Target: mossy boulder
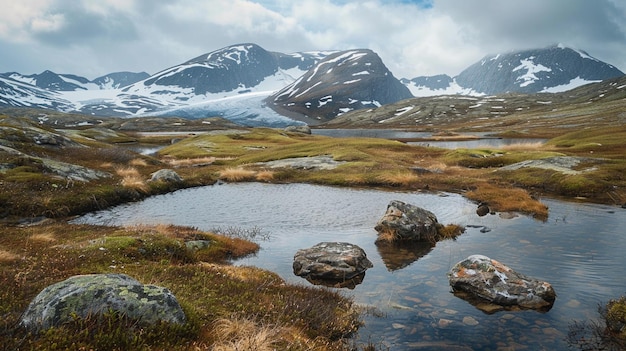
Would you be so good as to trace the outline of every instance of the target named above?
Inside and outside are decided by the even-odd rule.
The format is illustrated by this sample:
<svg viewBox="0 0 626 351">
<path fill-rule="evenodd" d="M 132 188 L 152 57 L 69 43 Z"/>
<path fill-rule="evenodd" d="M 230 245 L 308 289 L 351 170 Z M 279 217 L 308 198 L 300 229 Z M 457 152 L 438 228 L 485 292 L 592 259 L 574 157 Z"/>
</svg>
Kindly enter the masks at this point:
<svg viewBox="0 0 626 351">
<path fill-rule="evenodd" d="M 74 276 L 45 288 L 31 302 L 21 318 L 20 324 L 24 327 L 35 332 L 43 330 L 69 322 L 76 318 L 91 318 L 101 316 L 108 313 L 117 313 L 122 316 L 136 320 L 140 323 L 148 325 L 164 322 L 182 324 L 186 323 L 186 317 L 176 298 L 167 288 L 151 285 L 144 285 L 127 275 L 121 274 L 93 274 Z"/>
</svg>

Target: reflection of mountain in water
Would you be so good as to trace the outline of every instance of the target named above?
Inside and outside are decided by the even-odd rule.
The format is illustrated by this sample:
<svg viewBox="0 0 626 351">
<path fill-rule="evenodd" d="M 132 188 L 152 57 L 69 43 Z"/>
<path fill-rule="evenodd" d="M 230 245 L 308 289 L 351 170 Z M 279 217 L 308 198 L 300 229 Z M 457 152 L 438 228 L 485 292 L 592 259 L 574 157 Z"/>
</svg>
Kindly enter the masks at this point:
<svg viewBox="0 0 626 351">
<path fill-rule="evenodd" d="M 395 242 L 389 242 L 379 241 L 375 243 L 382 260 L 389 271 L 399 270 L 408 266 L 430 252 L 436 246 L 429 242 L 413 242 L 409 241 Z"/>
</svg>

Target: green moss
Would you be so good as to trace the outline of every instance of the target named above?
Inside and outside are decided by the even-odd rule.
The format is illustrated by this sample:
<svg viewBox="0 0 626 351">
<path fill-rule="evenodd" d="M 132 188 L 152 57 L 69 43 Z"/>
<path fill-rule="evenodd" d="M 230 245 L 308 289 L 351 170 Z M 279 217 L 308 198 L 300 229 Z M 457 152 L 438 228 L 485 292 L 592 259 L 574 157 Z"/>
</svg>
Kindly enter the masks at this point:
<svg viewBox="0 0 626 351">
<path fill-rule="evenodd" d="M 4 227 L 0 245 L 7 250 L 18 250 L 23 258 L 2 266 L 0 281 L 12 281 L 0 293 L 0 310 L 4 318 L 0 321 L 0 344 L 6 349 L 46 350 L 85 349 L 193 350 L 198 348 L 211 349 L 220 336 L 215 334 L 214 324 L 218 319 L 247 318 L 258 324 L 278 329 L 283 326 L 289 326 L 288 334 L 277 336 L 276 344 L 278 349 L 293 350 L 305 350 L 309 349 L 332 350 L 340 349 L 340 339 L 354 333 L 360 324 L 358 314 L 352 306 L 351 300 L 329 290 L 286 284 L 277 274 L 252 267 L 237 267 L 226 264 L 228 257 L 254 252 L 259 247 L 251 242 L 246 250 L 243 240 L 221 236 L 185 227 L 168 226 L 120 228 L 61 224 L 54 224 L 34 228 Z M 167 288 L 176 296 L 187 317 L 187 323 L 179 326 L 162 323 L 151 327 L 139 326 L 136 321 L 112 313 L 103 320 L 76 317 L 64 324 L 38 335 L 26 335 L 25 331 L 16 327 L 20 317 L 31 299 L 47 286 L 71 276 L 85 273 L 125 273 L 141 282 L 153 284 Z M 197 256 L 176 257 L 177 249 L 185 247 L 184 240 L 210 240 L 210 253 L 200 262 Z M 23 240 L 35 233 L 46 233 L 47 241 Z M 290 343 L 295 332 L 301 340 L 307 339 L 301 346 Z"/>
<path fill-rule="evenodd" d="M 612 300 L 607 303 L 605 316 L 607 329 L 621 339 L 626 340 L 626 297 L 621 297 L 620 299 Z"/>
</svg>

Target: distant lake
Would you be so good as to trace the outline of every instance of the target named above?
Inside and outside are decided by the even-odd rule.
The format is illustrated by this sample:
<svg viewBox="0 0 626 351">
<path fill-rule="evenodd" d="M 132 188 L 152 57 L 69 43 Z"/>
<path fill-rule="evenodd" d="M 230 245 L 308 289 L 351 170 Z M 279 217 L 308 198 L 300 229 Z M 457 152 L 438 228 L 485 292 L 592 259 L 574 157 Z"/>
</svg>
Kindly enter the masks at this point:
<svg viewBox="0 0 626 351">
<path fill-rule="evenodd" d="M 570 323 L 596 318 L 598 305 L 626 293 L 624 274 L 626 245 L 626 210 L 615 207 L 544 200 L 551 210 L 548 220 L 543 222 L 523 216 L 505 219 L 498 215 L 476 216 L 476 205 L 457 194 L 437 194 L 340 188 L 302 184 L 237 183 L 187 189 L 84 215 L 73 222 L 110 225 L 156 224 L 163 223 L 193 226 L 206 231 L 219 227 L 260 228 L 272 238 L 259 244 L 263 247 L 257 255 L 233 263 L 239 265 L 253 265 L 276 272 L 291 284 L 311 284 L 292 273 L 293 256 L 298 249 L 309 247 L 323 241 L 344 241 L 358 245 L 365 250 L 374 267 L 368 270 L 362 283 L 352 290 L 340 289 L 348 296 L 353 296 L 356 303 L 376 309 L 378 313 L 364 315 L 365 326 L 360 329 L 358 339 L 395 350 L 495 350 L 499 348 L 537 350 L 569 350 L 565 340 Z M 551 283 L 558 295 L 553 308 L 545 313 L 530 311 L 484 313 L 451 293 L 446 274 L 454 264 L 473 254 L 482 254 L 497 260 L 522 273 Z M 455 223 L 467 226 L 467 231 L 456 240 L 439 242 L 435 247 L 417 246 L 404 250 L 375 246 L 376 233 L 373 228 L 391 200 L 400 200 L 431 210 L 443 224 Z"/>
<path fill-rule="evenodd" d="M 473 132 L 466 135 L 471 136 L 480 137 L 480 139 L 465 140 L 419 141 L 411 141 L 406 144 L 413 145 L 451 149 L 462 148 L 479 148 L 481 147 L 494 148 L 515 144 L 532 143 L 545 143 L 548 139 L 530 138 L 505 138 L 489 137 L 490 132 Z M 431 138 L 434 136 L 429 132 L 418 132 L 384 129 L 312 129 L 312 134 L 334 137 L 365 137 L 391 139 L 404 139 Z"/>
</svg>

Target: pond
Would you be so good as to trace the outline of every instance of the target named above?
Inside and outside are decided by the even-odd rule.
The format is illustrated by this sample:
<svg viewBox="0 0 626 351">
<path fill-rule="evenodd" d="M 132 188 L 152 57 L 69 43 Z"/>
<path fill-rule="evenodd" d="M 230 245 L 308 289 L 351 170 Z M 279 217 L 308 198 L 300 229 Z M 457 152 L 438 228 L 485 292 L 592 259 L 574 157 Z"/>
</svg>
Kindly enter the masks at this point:
<svg viewBox="0 0 626 351">
<path fill-rule="evenodd" d="M 481 148 L 498 148 L 511 145 L 526 144 L 544 144 L 548 139 L 528 138 L 480 138 L 482 139 L 453 141 L 431 141 L 407 142 L 407 144 L 412 145 L 443 148 L 447 149 L 466 148 L 472 149 Z"/>
<path fill-rule="evenodd" d="M 464 148 L 478 148 L 482 147 L 489 148 L 496 148 L 514 144 L 544 144 L 548 139 L 532 138 L 506 138 L 490 137 L 488 132 L 472 132 L 467 136 L 479 137 L 479 139 L 463 140 L 420 141 L 410 141 L 406 143 L 410 145 L 436 147 L 449 149 Z M 334 137 L 365 137 L 391 139 L 407 139 L 430 138 L 434 135 L 429 132 L 420 132 L 385 129 L 312 129 L 312 134 Z"/>
<path fill-rule="evenodd" d="M 362 283 L 353 289 L 341 289 L 346 295 L 353 296 L 356 302 L 375 311 L 364 316 L 365 325 L 360 329 L 358 339 L 393 350 L 494 350 L 498 349 L 567 350 L 566 335 L 572 322 L 598 318 L 597 306 L 625 294 L 624 267 L 626 263 L 626 241 L 623 236 L 626 225 L 626 210 L 614 207 L 543 200 L 551 208 L 548 221 L 542 222 L 523 216 L 511 217 L 500 214 L 477 217 L 475 204 L 456 194 L 438 194 L 351 189 L 301 184 L 276 185 L 256 183 L 216 185 L 182 190 L 86 215 L 74 221 L 80 223 L 120 225 L 170 223 L 208 230 L 220 227 L 260 228 L 270 236 L 270 240 L 260 242 L 262 249 L 256 256 L 234 262 L 239 265 L 253 265 L 276 272 L 290 283 L 311 284 L 292 273 L 293 256 L 298 249 L 310 247 L 322 241 L 342 241 L 358 245 L 365 250 L 374 267 L 367 271 Z M 547 312 L 528 311 L 485 313 L 451 293 L 446 274 L 453 265 L 473 254 L 482 254 L 497 260 L 522 273 L 552 284 L 558 296 L 553 307 Z M 467 226 L 467 231 L 455 240 L 438 242 L 435 247 L 417 247 L 403 251 L 375 246 L 375 224 L 382 217 L 390 200 L 400 200 L 428 209 L 444 224 L 456 223 Z"/>
</svg>

